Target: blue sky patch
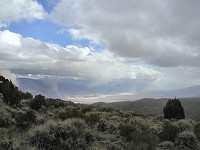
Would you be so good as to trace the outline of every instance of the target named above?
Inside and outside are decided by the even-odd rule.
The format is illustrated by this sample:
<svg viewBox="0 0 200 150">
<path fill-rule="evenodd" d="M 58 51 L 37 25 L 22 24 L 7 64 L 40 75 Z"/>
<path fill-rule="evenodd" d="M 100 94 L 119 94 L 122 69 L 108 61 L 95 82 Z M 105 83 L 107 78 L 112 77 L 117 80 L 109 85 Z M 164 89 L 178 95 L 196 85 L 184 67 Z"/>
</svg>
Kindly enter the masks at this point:
<svg viewBox="0 0 200 150">
<path fill-rule="evenodd" d="M 64 27 L 50 22 L 48 21 L 39 20 L 31 21 L 22 20 L 22 21 L 15 23 L 13 23 L 9 26 L 6 28 L 12 32 L 18 33 L 22 35 L 24 37 L 30 37 L 36 39 L 38 39 L 44 42 L 56 43 L 57 44 L 63 47 L 65 47 L 68 45 L 76 45 L 80 47 L 89 47 L 90 45 L 90 40 L 86 39 L 77 40 L 73 39 L 71 35 L 67 30 L 67 28 L 64 32 L 60 32 Z M 99 45 L 95 45 L 95 48 L 99 49 L 103 46 Z"/>
</svg>

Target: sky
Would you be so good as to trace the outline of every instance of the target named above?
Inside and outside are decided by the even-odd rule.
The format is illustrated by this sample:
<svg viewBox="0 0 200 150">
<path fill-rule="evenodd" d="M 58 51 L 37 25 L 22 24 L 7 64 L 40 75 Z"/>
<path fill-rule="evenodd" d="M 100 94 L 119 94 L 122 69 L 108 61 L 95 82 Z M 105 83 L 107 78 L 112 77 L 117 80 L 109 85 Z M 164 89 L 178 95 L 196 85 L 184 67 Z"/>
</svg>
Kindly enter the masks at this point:
<svg viewBox="0 0 200 150">
<path fill-rule="evenodd" d="M 38 80 L 46 80 L 52 88 L 58 91 L 61 82 L 69 84 L 62 87 L 66 87 L 70 91 L 67 95 L 90 94 L 99 94 L 128 93 L 141 92 L 155 90 L 169 90 L 187 87 L 200 84 L 200 43 L 200 20 L 199 16 L 200 12 L 200 1 L 196 0 L 126 0 L 39 0 L 0 0 L 0 73 L 8 78 L 12 79 L 15 84 L 18 84 L 18 80 L 24 78 Z"/>
</svg>

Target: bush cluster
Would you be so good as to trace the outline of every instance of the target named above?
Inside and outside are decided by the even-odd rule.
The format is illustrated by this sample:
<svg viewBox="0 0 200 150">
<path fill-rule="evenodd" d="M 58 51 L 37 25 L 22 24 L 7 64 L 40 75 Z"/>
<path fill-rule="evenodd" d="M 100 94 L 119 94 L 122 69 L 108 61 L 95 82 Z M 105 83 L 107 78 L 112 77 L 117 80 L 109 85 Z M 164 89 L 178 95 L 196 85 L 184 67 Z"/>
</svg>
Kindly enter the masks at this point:
<svg viewBox="0 0 200 150">
<path fill-rule="evenodd" d="M 95 114 L 90 114 L 89 116 L 85 116 L 85 120 L 87 124 L 88 123 L 90 125 L 95 125 L 100 119 L 99 115 Z"/>
<path fill-rule="evenodd" d="M 38 96 L 37 94 L 33 100 L 31 100 L 30 105 L 31 109 L 38 110 L 39 110 L 43 107 L 47 107 L 47 103 L 45 99 L 45 96 L 42 96 L 40 93 Z"/>
<path fill-rule="evenodd" d="M 200 123 L 197 123 L 195 126 L 194 130 L 194 134 L 195 134 L 198 140 L 200 140 Z"/>
<path fill-rule="evenodd" d="M 120 130 L 120 135 L 126 138 L 126 141 L 133 143 L 131 144 L 133 149 L 136 149 L 134 148 L 143 146 L 147 147 L 144 149 L 152 150 L 158 145 L 158 141 L 159 141 L 156 135 L 152 133 L 148 130 L 141 130 L 135 127 L 136 126 L 128 125 L 124 125 L 119 128 Z M 142 147 L 141 149 L 143 149 Z"/>
<path fill-rule="evenodd" d="M 120 134 L 122 136 L 126 138 L 126 140 L 131 140 L 132 138 L 132 133 L 136 131 L 136 128 L 134 126 L 130 125 L 124 125 L 119 128 Z"/>
<path fill-rule="evenodd" d="M 10 114 L 8 112 L 1 110 L 0 111 L 0 127 L 7 127 L 11 126 L 14 122 L 14 119 L 12 119 Z"/>
<path fill-rule="evenodd" d="M 63 107 L 67 104 L 60 99 L 56 99 L 48 98 L 47 101 L 48 101 L 47 105 L 48 107 L 52 107 L 53 105 L 54 108 L 58 108 Z"/>
<path fill-rule="evenodd" d="M 192 127 L 191 123 L 190 123 L 186 120 L 180 120 L 176 122 L 175 121 L 174 126 L 177 127 L 180 133 L 184 131 L 192 131 Z"/>
<path fill-rule="evenodd" d="M 113 143 L 110 143 L 107 147 L 108 150 L 124 150 L 124 149 L 121 145 L 123 144 L 119 143 L 121 144 L 115 142 L 111 142 Z"/>
<path fill-rule="evenodd" d="M 177 138 L 175 142 L 175 144 L 176 144 L 178 148 L 185 148 L 193 150 L 199 150 L 198 143 L 198 142 L 193 132 L 185 131 L 181 133 L 180 133 Z"/>
<path fill-rule="evenodd" d="M 164 149 L 173 149 L 174 145 L 174 143 L 170 141 L 163 141 L 165 142 L 161 142 L 159 145 L 159 148 Z"/>
<path fill-rule="evenodd" d="M 68 108 L 67 108 L 64 110 L 59 111 L 58 115 L 60 118 L 60 119 L 64 120 L 68 118 L 84 118 L 84 114 L 80 111 L 80 109 L 72 107 Z"/>
<path fill-rule="evenodd" d="M 14 150 L 15 149 L 14 146 L 13 141 L 9 139 L 2 139 L 4 140 L 0 140 L 0 149 L 3 150 Z"/>
<path fill-rule="evenodd" d="M 30 133 L 30 144 L 33 146 L 37 147 L 38 149 L 59 150 L 63 149 L 68 150 L 86 149 L 88 145 L 87 146 L 87 142 L 89 144 L 92 138 L 91 139 L 91 134 L 88 133 L 84 135 L 84 132 L 79 132 L 79 131 L 73 123 L 75 121 L 71 120 L 69 123 L 69 119 L 68 121 L 55 123 L 56 122 L 48 123 L 37 128 Z"/>
<path fill-rule="evenodd" d="M 173 125 L 169 122 L 165 122 L 163 126 L 163 128 L 162 132 L 159 133 L 158 136 L 159 137 L 161 141 L 169 141 L 174 142 L 179 132 L 179 129 Z"/>
<path fill-rule="evenodd" d="M 27 111 L 20 113 L 15 117 L 16 122 L 18 127 L 23 128 L 21 129 L 25 129 L 31 125 L 31 124 L 36 122 L 36 116 L 32 110 L 27 110 Z"/>
<path fill-rule="evenodd" d="M 109 126 L 106 120 L 105 119 L 101 119 L 98 123 L 97 127 L 98 131 L 104 132 L 108 130 L 109 128 Z"/>
</svg>

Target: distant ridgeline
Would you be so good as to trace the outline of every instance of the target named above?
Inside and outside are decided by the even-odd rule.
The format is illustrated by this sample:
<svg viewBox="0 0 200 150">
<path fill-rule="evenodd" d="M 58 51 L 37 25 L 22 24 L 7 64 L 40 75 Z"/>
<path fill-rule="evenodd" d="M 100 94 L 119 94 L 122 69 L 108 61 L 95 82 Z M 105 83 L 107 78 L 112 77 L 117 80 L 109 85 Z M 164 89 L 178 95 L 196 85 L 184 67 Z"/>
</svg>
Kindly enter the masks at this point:
<svg viewBox="0 0 200 150">
<path fill-rule="evenodd" d="M 8 104 L 11 105 L 15 105 L 19 104 L 19 102 L 23 99 L 28 99 L 33 97 L 31 93 L 27 92 L 25 93 L 19 90 L 17 86 L 14 85 L 11 80 L 6 79 L 2 76 L 0 76 L 0 94 L 1 92 L 4 98 L 3 101 Z"/>
<path fill-rule="evenodd" d="M 146 99 L 141 99 L 137 101 L 125 101 L 121 102 L 105 103 L 99 102 L 101 103 L 94 103 L 93 106 L 106 107 L 108 108 L 111 107 L 115 109 L 118 109 L 122 111 L 130 111 L 135 113 L 136 114 L 141 114 L 146 115 L 144 114 L 150 115 L 150 114 L 154 116 L 161 115 L 163 114 L 163 109 L 167 103 L 169 99 L 168 98 L 158 99 L 148 98 L 144 98 Z M 199 110 L 200 102 L 200 98 L 196 97 L 192 97 L 190 98 L 180 98 L 181 103 L 184 109 L 184 111 L 186 119 L 189 119 L 200 120 L 200 108 Z"/>
</svg>

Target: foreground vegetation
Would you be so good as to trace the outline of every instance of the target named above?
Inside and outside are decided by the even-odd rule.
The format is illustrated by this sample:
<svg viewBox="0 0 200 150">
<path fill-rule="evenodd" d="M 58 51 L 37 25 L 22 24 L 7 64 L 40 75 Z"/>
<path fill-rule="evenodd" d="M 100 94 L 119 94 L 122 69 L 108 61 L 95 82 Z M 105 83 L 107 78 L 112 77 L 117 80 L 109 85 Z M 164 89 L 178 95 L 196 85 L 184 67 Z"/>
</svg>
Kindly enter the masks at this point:
<svg viewBox="0 0 200 150">
<path fill-rule="evenodd" d="M 18 90 L 18 88 L 13 85 L 11 81 L 1 78 L 3 81 L 0 85 L 0 150 L 23 150 L 27 149 L 34 150 L 42 149 L 41 150 L 98 150 L 161 150 L 167 149 L 198 150 L 200 141 L 200 122 L 189 119 L 170 119 L 172 120 L 166 119 L 162 116 L 157 116 L 139 115 L 132 112 L 125 112 L 111 108 L 102 108 L 89 105 L 75 104 L 69 101 L 64 101 L 57 99 L 50 99 L 38 94 L 34 97 L 29 93 L 24 93 Z M 17 101 L 15 98 L 17 95 Z"/>
</svg>

